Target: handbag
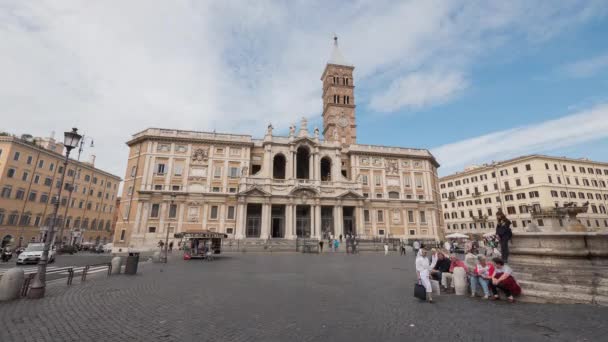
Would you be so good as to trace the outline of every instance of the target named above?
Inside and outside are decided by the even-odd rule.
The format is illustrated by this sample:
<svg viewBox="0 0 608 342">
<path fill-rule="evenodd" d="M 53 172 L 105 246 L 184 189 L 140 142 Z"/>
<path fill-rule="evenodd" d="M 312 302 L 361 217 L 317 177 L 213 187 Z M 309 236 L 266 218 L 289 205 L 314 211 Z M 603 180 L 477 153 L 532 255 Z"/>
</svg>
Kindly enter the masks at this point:
<svg viewBox="0 0 608 342">
<path fill-rule="evenodd" d="M 185 260 L 189 260 L 191 259 L 191 255 L 188 253 L 184 253 L 183 258 Z"/>
<path fill-rule="evenodd" d="M 414 295 L 415 297 L 421 300 L 426 300 L 426 288 L 422 285 L 420 281 L 416 283 L 415 282 Z"/>
</svg>

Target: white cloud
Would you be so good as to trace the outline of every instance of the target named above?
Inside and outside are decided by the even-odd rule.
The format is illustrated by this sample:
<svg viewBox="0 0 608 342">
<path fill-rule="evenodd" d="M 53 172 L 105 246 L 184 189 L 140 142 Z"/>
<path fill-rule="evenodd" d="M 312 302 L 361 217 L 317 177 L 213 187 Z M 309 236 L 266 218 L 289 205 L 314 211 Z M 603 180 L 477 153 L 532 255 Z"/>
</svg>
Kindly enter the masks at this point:
<svg viewBox="0 0 608 342">
<path fill-rule="evenodd" d="M 394 80 L 386 92 L 373 96 L 370 101 L 370 107 L 376 111 L 385 112 L 389 112 L 394 111 L 400 108 L 418 108 L 436 104 L 444 103 L 452 98 L 467 87 L 467 82 L 462 74 L 458 72 L 452 72 L 432 71 L 428 73 L 420 72 L 411 73 L 400 79 Z"/>
<path fill-rule="evenodd" d="M 489 163 L 495 160 L 503 160 L 522 155 L 534 153 L 540 153 L 605 138 L 608 138 L 608 104 L 602 104 L 589 109 L 556 119 L 530 125 L 495 132 L 472 138 L 448 144 L 432 149 L 433 153 L 441 165 L 441 174 L 445 175 L 462 169 L 466 166 L 473 164 Z"/>
<path fill-rule="evenodd" d="M 592 76 L 597 73 L 604 69 L 608 69 L 608 53 L 600 55 L 591 58 L 580 60 L 562 67 L 561 70 L 570 76 L 578 78 L 582 78 Z"/>
<path fill-rule="evenodd" d="M 5 0 L 0 3 L 0 99 L 2 130 L 42 135 L 76 126 L 95 139 L 98 166 L 123 176 L 127 157 L 125 143 L 132 134 L 150 126 L 240 132 L 261 135 L 268 120 L 284 132 L 289 123 L 304 115 L 320 120 L 321 107 L 319 78 L 330 50 L 332 32 L 338 32 L 344 56 L 356 66 L 357 95 L 359 108 L 364 108 L 371 98 L 381 98 L 383 93 L 411 88 L 411 78 L 432 75 L 434 70 L 449 70 L 453 74 L 434 88 L 442 96 L 421 93 L 417 95 L 400 93 L 407 98 L 384 108 L 396 110 L 404 106 L 430 105 L 450 98 L 475 60 L 496 46 L 521 38 L 543 39 L 585 20 L 603 15 L 608 5 L 605 1 L 532 2 L 527 0 L 501 1 L 392 1 L 388 0 L 358 1 L 347 5 L 340 1 L 320 1 L 276 2 L 156 0 L 108 1 Z"/>
</svg>

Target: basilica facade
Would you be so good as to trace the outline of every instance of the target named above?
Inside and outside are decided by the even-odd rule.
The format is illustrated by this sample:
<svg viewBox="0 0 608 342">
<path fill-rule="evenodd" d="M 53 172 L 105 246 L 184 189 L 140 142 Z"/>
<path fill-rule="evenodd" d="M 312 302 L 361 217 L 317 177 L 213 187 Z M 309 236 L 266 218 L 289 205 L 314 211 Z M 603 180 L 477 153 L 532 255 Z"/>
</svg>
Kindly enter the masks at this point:
<svg viewBox="0 0 608 342">
<path fill-rule="evenodd" d="M 351 234 L 361 238 L 384 237 L 427 240 L 436 240 L 442 225 L 437 169 L 439 165 L 429 150 L 412 148 L 357 144 L 353 67 L 344 60 L 335 40 L 330 60 L 322 73 L 323 129 L 309 129 L 306 119 L 302 119 L 300 126 L 292 125 L 287 136 L 275 135 L 270 124 L 261 140 L 245 135 L 150 128 L 136 134 L 127 143 L 130 149 L 114 242 L 116 247 L 145 248 L 153 247 L 169 233 L 170 237 L 179 232 L 205 230 L 226 233 L 230 239 L 260 240 L 308 238 L 315 239 Z"/>
</svg>

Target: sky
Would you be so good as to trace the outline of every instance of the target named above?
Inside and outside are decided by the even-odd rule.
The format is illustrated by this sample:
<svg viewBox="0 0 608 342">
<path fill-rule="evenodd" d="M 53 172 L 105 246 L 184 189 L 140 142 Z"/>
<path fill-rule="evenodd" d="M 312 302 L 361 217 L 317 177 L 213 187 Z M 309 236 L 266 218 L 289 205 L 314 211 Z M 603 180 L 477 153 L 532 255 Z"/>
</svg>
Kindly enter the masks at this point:
<svg viewBox="0 0 608 342">
<path fill-rule="evenodd" d="M 355 66 L 355 85 L 358 143 L 431 149 L 440 164 L 439 175 L 447 175 L 469 166 L 535 153 L 608 161 L 608 1 L 602 0 L 534 0 L 316 1 L 216 1 L 110 0 L 106 1 L 48 0 L 0 0 L 0 130 L 13 133 L 60 137 L 73 126 L 95 141 L 95 147 L 84 149 L 83 161 L 94 153 L 97 166 L 124 178 L 128 149 L 125 143 L 132 135 L 149 127 L 250 134 L 261 139 L 269 122 L 275 127 L 275 134 L 287 134 L 289 125 L 304 116 L 309 119 L 309 127 L 322 126 L 321 74 L 330 55 L 334 33 L 339 37 L 339 46 L 347 61 Z"/>
</svg>

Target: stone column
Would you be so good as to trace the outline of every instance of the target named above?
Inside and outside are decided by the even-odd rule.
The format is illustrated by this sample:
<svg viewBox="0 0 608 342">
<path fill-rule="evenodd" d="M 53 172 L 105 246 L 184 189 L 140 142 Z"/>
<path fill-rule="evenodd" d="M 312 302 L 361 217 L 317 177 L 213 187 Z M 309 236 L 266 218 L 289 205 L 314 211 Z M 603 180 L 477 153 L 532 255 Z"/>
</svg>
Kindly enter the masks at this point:
<svg viewBox="0 0 608 342">
<path fill-rule="evenodd" d="M 364 208 L 362 205 L 358 205 L 356 209 L 357 213 L 355 222 L 356 226 L 356 236 L 363 235 L 365 230 L 364 212 Z"/>
<path fill-rule="evenodd" d="M 318 203 L 317 205 L 313 206 L 314 210 L 314 228 L 312 237 L 315 238 L 319 238 L 321 235 L 321 207 Z"/>
<path fill-rule="evenodd" d="M 334 208 L 334 219 L 335 237 L 340 237 L 338 236 L 343 235 L 343 218 L 342 205 L 336 205 Z"/>
<path fill-rule="evenodd" d="M 184 220 L 184 215 L 185 205 L 182 203 L 178 203 L 178 209 L 177 226 L 175 230 L 175 232 L 180 232 L 182 231 L 182 227 Z"/>
<path fill-rule="evenodd" d="M 294 205 L 290 204 L 286 204 L 285 215 L 285 238 L 288 239 L 293 239 L 294 237 L 294 232 L 293 234 L 294 229 L 293 220 L 294 215 L 293 211 L 294 209 Z"/>
<path fill-rule="evenodd" d="M 202 227 L 205 231 L 206 230 L 208 229 L 207 225 L 208 217 L 208 207 L 209 207 L 208 203 L 205 202 L 203 205 L 202 220 Z"/>
<path fill-rule="evenodd" d="M 260 234 L 260 238 L 265 239 L 269 238 L 270 228 L 270 203 L 263 203 L 262 208 L 261 229 Z"/>
<path fill-rule="evenodd" d="M 377 226 L 377 212 L 375 207 L 374 209 L 373 205 L 370 209 L 370 216 L 372 224 L 372 234 L 373 236 L 377 236 L 378 235 Z"/>
<path fill-rule="evenodd" d="M 239 199 L 239 201 L 237 205 L 237 215 L 235 231 L 235 238 L 238 239 L 243 239 L 245 236 L 246 208 L 246 204 L 244 200 L 243 199 Z"/>
</svg>

